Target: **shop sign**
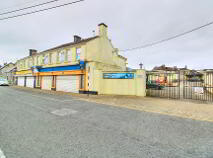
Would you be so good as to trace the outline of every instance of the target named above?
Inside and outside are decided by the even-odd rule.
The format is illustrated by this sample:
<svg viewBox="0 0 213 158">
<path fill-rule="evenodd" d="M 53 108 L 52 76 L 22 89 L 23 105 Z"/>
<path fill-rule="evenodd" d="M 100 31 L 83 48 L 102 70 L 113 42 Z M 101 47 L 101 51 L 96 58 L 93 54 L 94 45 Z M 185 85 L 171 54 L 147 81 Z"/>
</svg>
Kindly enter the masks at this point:
<svg viewBox="0 0 213 158">
<path fill-rule="evenodd" d="M 32 71 L 34 72 L 32 73 L 38 73 L 40 71 L 36 68 L 35 67 Z"/>
<path fill-rule="evenodd" d="M 16 72 L 16 75 L 21 75 L 32 74 L 32 71 L 31 70 L 28 70 L 24 71 Z"/>
<path fill-rule="evenodd" d="M 104 73 L 103 76 L 104 79 L 134 79 L 134 73 Z"/>
</svg>

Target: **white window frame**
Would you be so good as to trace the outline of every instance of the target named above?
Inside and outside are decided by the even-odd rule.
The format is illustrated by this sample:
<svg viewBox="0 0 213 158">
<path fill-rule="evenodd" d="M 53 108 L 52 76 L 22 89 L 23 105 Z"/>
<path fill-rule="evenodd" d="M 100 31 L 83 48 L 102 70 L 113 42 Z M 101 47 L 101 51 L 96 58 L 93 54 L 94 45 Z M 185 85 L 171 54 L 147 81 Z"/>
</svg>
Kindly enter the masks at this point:
<svg viewBox="0 0 213 158">
<path fill-rule="evenodd" d="M 44 65 L 48 65 L 49 63 L 49 55 L 45 55 L 44 58 Z"/>
<path fill-rule="evenodd" d="M 81 52 L 81 48 L 76 48 L 76 59 L 77 61 L 80 60 Z"/>
<path fill-rule="evenodd" d="M 59 61 L 60 63 L 64 63 L 65 61 L 65 52 L 66 54 L 65 50 L 63 50 L 59 52 Z"/>
</svg>

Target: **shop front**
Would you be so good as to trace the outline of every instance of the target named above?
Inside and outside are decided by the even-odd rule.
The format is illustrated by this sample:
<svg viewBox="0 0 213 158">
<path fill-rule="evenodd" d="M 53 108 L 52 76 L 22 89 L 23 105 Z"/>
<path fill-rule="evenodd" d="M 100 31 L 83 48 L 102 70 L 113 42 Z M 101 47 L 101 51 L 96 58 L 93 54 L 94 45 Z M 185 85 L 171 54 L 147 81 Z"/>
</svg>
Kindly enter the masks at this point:
<svg viewBox="0 0 213 158">
<path fill-rule="evenodd" d="M 79 93 L 80 90 L 84 90 L 85 84 L 85 79 L 84 81 L 85 76 L 84 63 L 80 62 L 82 63 L 78 65 L 67 66 L 57 67 L 41 68 L 43 67 L 35 67 L 34 66 L 33 71 L 35 75 L 35 87 L 38 88 L 46 90 L 62 91 L 65 92 Z"/>
<path fill-rule="evenodd" d="M 22 71 L 16 72 L 15 78 L 16 77 L 18 87 L 19 86 L 33 88 L 35 87 L 35 76 L 33 76 L 32 70 L 24 70 L 26 71 Z"/>
</svg>

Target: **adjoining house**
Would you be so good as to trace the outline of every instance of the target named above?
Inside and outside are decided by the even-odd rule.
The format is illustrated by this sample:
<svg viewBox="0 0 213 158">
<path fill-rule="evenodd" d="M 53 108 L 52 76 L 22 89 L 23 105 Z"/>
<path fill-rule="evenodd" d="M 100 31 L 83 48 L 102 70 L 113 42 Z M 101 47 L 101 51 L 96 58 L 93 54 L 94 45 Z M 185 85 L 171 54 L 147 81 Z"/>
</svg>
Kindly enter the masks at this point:
<svg viewBox="0 0 213 158">
<path fill-rule="evenodd" d="M 171 72 L 184 71 L 188 71 L 189 70 L 186 65 L 184 68 L 178 68 L 177 66 L 171 67 L 169 67 L 164 64 L 163 65 L 154 67 L 152 71 L 163 72 Z"/>
<path fill-rule="evenodd" d="M 166 98 L 179 99 L 189 99 L 207 101 L 213 101 L 213 69 L 197 70 L 191 70 L 186 67 L 184 68 L 172 67 L 168 67 L 164 65 L 163 65 L 159 67 L 155 67 L 152 71 L 148 72 L 147 73 L 147 96 L 162 97 Z"/>
<path fill-rule="evenodd" d="M 171 67 L 164 65 L 160 65 L 162 66 L 158 66 L 154 67 L 152 71 L 147 72 L 147 80 L 158 83 L 162 85 L 169 86 L 177 86 L 180 79 L 180 72 L 184 72 L 182 73 L 187 74 L 191 72 L 191 70 L 186 67 L 188 66 L 186 66 L 183 68 L 178 68 L 177 66 Z"/>
<path fill-rule="evenodd" d="M 195 82 L 203 82 L 204 78 L 204 76 L 203 72 L 200 72 L 196 70 L 192 70 L 186 73 L 185 74 L 185 80 Z"/>
<path fill-rule="evenodd" d="M 122 72 L 125 73 L 126 69 L 127 59 L 124 57 L 118 54 L 118 49 L 114 47 L 111 41 L 108 37 L 108 26 L 103 23 L 98 25 L 99 30 L 99 34 L 96 36 L 83 39 L 79 36 L 74 36 L 74 41 L 69 43 L 63 44 L 58 46 L 38 53 L 35 49 L 30 49 L 29 56 L 26 57 L 17 61 L 17 70 L 16 74 L 18 86 L 24 86 L 34 88 L 38 88 L 46 90 L 52 90 L 68 92 L 79 93 L 98 93 L 97 85 L 96 81 L 98 76 L 95 74 L 95 70 L 104 71 Z"/>
<path fill-rule="evenodd" d="M 9 83 L 10 84 L 14 84 L 15 80 L 14 73 L 16 70 L 16 65 L 13 63 L 7 63 L 9 64 L 5 63 L 4 66 L 3 65 L 0 69 L 0 76 L 1 76 L 7 79 Z"/>
</svg>

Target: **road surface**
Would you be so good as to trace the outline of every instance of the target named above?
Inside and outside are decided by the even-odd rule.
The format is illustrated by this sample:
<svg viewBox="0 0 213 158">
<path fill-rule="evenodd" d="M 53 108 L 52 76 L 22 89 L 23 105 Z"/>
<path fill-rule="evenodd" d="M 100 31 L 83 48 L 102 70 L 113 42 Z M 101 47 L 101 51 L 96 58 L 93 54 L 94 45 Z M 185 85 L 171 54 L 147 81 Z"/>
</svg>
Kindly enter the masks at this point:
<svg viewBox="0 0 213 158">
<path fill-rule="evenodd" d="M 204 122 L 144 112 L 122 108 L 82 101 L 67 95 L 60 95 L 46 94 L 20 90 L 9 87 L 0 87 L 0 156 L 4 154 L 6 158 L 213 158 L 213 123 L 208 122 Z"/>
</svg>

